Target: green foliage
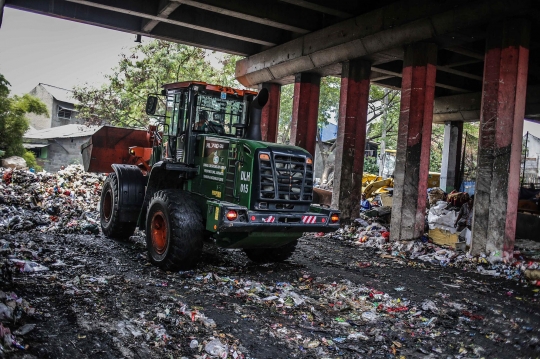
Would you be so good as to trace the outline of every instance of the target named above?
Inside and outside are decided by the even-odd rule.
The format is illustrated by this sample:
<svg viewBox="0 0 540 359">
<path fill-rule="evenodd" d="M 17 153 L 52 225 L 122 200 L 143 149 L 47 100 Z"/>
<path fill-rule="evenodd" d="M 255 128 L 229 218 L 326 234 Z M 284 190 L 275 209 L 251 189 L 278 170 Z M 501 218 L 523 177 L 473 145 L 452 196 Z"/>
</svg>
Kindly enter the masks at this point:
<svg viewBox="0 0 540 359">
<path fill-rule="evenodd" d="M 281 92 L 280 107 L 278 127 L 278 136 L 277 143 L 283 143 L 288 144 L 290 140 L 290 129 L 292 118 L 292 112 L 294 92 L 294 84 L 289 84 L 281 87 Z"/>
<path fill-rule="evenodd" d="M 400 91 L 394 90 L 389 90 L 373 84 L 370 88 L 370 97 L 368 111 L 368 120 L 367 141 L 381 142 L 383 135 L 383 129 L 386 129 L 385 146 L 386 149 L 397 149 L 397 134 L 400 109 Z M 386 105 L 386 121 L 383 121 L 385 107 Z"/>
<path fill-rule="evenodd" d="M 435 122 L 432 126 L 431 146 L 430 153 L 430 160 L 429 171 L 434 172 L 440 172 L 442 163 L 442 156 L 444 140 L 444 130 L 445 124 L 435 124 Z"/>
<path fill-rule="evenodd" d="M 12 155 L 20 156 L 24 155 L 25 151 L 23 144 L 23 135 L 29 129 L 29 124 L 28 120 L 25 116 L 28 112 L 40 115 L 49 115 L 46 106 L 38 99 L 30 95 L 26 94 L 22 96 L 17 96 L 9 97 L 9 83 L 4 76 L 0 74 L 0 149 L 5 151 L 5 157 L 14 156 Z"/>
<path fill-rule="evenodd" d="M 119 64 L 113 69 L 113 73 L 106 76 L 106 84 L 99 88 L 86 85 L 80 86 L 74 89 L 74 95 L 80 104 L 78 108 L 80 118 L 85 120 L 87 124 L 98 124 L 109 123 L 115 125 L 127 127 L 146 127 L 150 120 L 145 111 L 146 97 L 151 94 L 160 94 L 163 84 L 185 81 L 200 81 L 238 87 L 239 85 L 234 78 L 235 63 L 240 57 L 225 54 L 221 60 L 221 69 L 217 69 L 211 65 L 207 57 L 207 52 L 203 49 L 160 40 L 155 40 L 145 44 L 140 44 L 130 50 L 129 54 L 121 54 Z"/>
<path fill-rule="evenodd" d="M 337 122 L 337 116 L 339 108 L 340 90 L 340 79 L 335 77 L 321 77 L 319 104 L 318 127 L 321 128 L 327 125 L 330 119 L 335 118 Z"/>
<path fill-rule="evenodd" d="M 36 172 L 38 172 L 42 171 L 42 167 L 38 165 L 34 154 L 30 151 L 26 151 L 22 156 L 22 157 L 26 162 L 27 166 L 30 168 L 34 168 Z"/>
<path fill-rule="evenodd" d="M 378 175 L 379 171 L 379 167 L 377 163 L 377 158 L 375 157 L 370 156 L 364 158 L 363 172 L 365 173 L 369 173 Z"/>
</svg>

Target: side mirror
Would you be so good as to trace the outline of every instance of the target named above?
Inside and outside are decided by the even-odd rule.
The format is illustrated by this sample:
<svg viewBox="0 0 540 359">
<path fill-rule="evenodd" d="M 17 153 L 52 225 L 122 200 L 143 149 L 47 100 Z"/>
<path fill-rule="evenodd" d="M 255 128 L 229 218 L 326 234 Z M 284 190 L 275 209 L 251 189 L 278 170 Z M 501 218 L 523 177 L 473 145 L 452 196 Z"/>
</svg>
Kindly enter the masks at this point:
<svg viewBox="0 0 540 359">
<path fill-rule="evenodd" d="M 146 104 L 146 114 L 151 115 L 155 115 L 158 103 L 158 98 L 155 96 L 148 96 Z"/>
</svg>

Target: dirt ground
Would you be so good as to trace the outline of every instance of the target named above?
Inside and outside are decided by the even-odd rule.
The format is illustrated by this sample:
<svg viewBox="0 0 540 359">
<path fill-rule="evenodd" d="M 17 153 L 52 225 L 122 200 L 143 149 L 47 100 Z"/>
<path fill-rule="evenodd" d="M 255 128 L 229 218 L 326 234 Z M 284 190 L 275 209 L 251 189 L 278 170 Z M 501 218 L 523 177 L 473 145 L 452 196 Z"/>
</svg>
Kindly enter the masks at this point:
<svg viewBox="0 0 540 359">
<path fill-rule="evenodd" d="M 223 352 L 213 352 L 223 358 L 529 358 L 540 356 L 540 320 L 538 290 L 523 283 L 387 256 L 374 249 L 355 246 L 336 237 L 303 237 L 291 261 L 279 264 L 257 265 L 249 261 L 240 250 L 222 250 L 208 244 L 197 270 L 168 274 L 148 264 L 143 235 L 133 236 L 129 242 L 119 242 L 92 235 L 54 235 L 20 233 L 13 235 L 2 235 L 3 254 L 20 255 L 22 250 L 34 253 L 37 261 L 51 270 L 34 273 L 15 273 L 12 283 L 5 277 L 0 289 L 6 293 L 12 292 L 28 301 L 35 310 L 35 314 L 25 315 L 14 324 L 5 320 L 4 325 L 14 331 L 25 324 L 37 325 L 28 334 L 15 336 L 26 349 L 3 353 L 9 358 L 209 358 L 209 341 L 228 346 Z"/>
</svg>

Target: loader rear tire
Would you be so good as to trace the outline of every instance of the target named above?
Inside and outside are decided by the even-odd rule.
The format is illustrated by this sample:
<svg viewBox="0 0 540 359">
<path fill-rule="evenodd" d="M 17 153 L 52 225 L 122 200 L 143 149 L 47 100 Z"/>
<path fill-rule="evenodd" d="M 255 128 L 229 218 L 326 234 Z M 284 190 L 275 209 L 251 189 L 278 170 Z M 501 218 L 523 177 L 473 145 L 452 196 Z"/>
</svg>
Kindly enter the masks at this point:
<svg viewBox="0 0 540 359">
<path fill-rule="evenodd" d="M 169 271 L 187 270 L 196 266 L 202 253 L 204 229 L 202 216 L 198 206 L 189 193 L 177 190 L 163 190 L 155 193 L 150 202 L 146 219 L 146 239 L 150 262 L 164 270 Z"/>
<path fill-rule="evenodd" d="M 119 217 L 120 207 L 119 200 L 118 179 L 116 173 L 110 173 L 104 183 L 101 196 L 100 207 L 100 220 L 102 232 L 109 238 L 120 239 L 126 239 L 133 235 L 136 227 L 136 223 L 131 223 L 121 222 Z"/>
<path fill-rule="evenodd" d="M 256 248 L 244 249 L 245 253 L 250 260 L 256 263 L 261 263 L 282 262 L 290 258 L 293 254 L 295 250 L 299 240 L 295 240 L 280 247 L 274 248 Z"/>
</svg>

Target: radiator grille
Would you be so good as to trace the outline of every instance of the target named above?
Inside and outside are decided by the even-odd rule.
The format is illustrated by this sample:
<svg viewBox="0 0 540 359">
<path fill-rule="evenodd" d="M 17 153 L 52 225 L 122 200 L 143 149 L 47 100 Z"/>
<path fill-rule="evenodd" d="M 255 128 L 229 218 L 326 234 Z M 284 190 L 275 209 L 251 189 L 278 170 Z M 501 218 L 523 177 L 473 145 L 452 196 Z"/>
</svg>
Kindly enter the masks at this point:
<svg viewBox="0 0 540 359">
<path fill-rule="evenodd" d="M 313 166 L 306 163 L 306 156 L 301 156 L 278 154 L 274 154 L 271 162 L 269 156 L 267 160 L 260 159 L 260 200 L 273 201 L 283 203 L 312 202 L 313 197 Z"/>
</svg>

